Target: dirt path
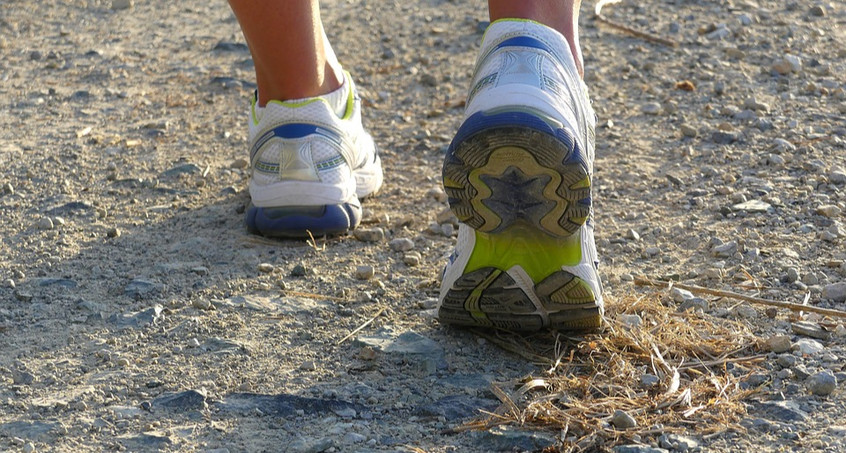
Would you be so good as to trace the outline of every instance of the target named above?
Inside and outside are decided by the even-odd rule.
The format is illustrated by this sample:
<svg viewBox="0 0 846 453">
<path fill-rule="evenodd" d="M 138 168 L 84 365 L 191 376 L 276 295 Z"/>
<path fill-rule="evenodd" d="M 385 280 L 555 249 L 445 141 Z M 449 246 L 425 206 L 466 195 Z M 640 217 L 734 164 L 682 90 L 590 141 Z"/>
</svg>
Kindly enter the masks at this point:
<svg viewBox="0 0 846 453">
<path fill-rule="evenodd" d="M 305 243 L 263 240 L 246 234 L 241 214 L 247 201 L 246 108 L 253 85 L 252 62 L 226 2 L 136 2 L 131 8 L 114 10 L 111 1 L 0 1 L 0 238 L 0 451 L 186 451 L 211 452 L 530 451 L 546 447 L 596 450 L 621 443 L 646 453 L 645 445 L 681 451 L 688 445 L 659 439 L 677 431 L 655 426 L 650 437 L 621 434 L 614 443 L 578 444 L 578 437 L 554 438 L 562 432 L 511 425 L 485 432 L 447 433 L 476 415 L 500 405 L 490 385 L 540 374 L 544 368 L 471 332 L 440 326 L 433 315 L 441 268 L 455 241 L 439 179 L 442 155 L 460 121 L 462 103 L 486 19 L 482 2 L 325 1 L 325 21 L 341 62 L 353 73 L 365 102 L 365 121 L 382 150 L 387 186 L 364 206 L 366 236 L 385 236 L 373 242 L 350 237 Z M 587 78 L 599 119 L 595 191 L 598 244 L 609 305 L 625 309 L 650 291 L 633 288 L 632 276 L 671 277 L 708 287 L 756 291 L 761 297 L 796 302 L 846 310 L 846 9 L 841 2 L 807 3 L 768 1 L 627 2 L 607 9 L 609 17 L 680 42 L 677 48 L 651 43 L 598 24 L 584 4 L 582 32 Z M 766 359 L 760 367 L 733 371 L 747 386 L 760 387 L 741 423 L 706 437 L 697 423 L 680 430 L 703 451 L 843 451 L 845 354 L 842 320 L 805 318 L 829 332 L 817 352 L 801 349 L 812 339 L 794 331 L 786 312 L 767 317 L 762 308 L 711 299 L 700 315 L 740 320 L 759 336 Z M 765 339 L 787 335 L 787 352 L 769 352 Z M 826 372 L 834 381 L 832 392 L 817 391 Z M 340 341 L 371 319 L 359 333 Z"/>
</svg>

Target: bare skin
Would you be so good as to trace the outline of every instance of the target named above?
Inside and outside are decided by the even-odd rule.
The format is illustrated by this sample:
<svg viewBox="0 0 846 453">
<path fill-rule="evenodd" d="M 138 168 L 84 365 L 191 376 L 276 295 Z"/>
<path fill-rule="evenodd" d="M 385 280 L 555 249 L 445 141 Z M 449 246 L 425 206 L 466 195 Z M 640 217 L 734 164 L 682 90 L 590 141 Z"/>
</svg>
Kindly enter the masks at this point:
<svg viewBox="0 0 846 453">
<path fill-rule="evenodd" d="M 254 60 L 259 97 L 258 106 L 264 106 L 269 100 L 287 100 L 318 96 L 333 91 L 341 86 L 343 79 L 342 70 L 333 55 L 325 34 L 320 16 L 318 0 L 281 0 L 262 2 L 262 7 L 257 7 L 254 0 L 228 0 L 238 20 Z M 489 13 L 491 21 L 506 18 L 530 19 L 558 30 L 568 41 L 580 74 L 584 72 L 578 38 L 578 16 L 581 0 L 489 0 Z"/>
</svg>

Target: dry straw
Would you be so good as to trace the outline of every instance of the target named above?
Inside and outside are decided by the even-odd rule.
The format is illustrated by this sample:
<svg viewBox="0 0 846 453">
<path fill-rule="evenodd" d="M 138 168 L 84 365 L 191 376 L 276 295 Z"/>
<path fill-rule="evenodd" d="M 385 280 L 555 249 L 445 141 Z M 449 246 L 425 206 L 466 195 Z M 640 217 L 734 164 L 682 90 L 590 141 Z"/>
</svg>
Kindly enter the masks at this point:
<svg viewBox="0 0 846 453">
<path fill-rule="evenodd" d="M 498 409 L 456 429 L 486 429 L 503 424 L 551 431 L 560 438 L 559 451 L 603 451 L 616 445 L 648 440 L 664 433 L 692 431 L 702 436 L 730 430 L 745 431 L 737 423 L 745 413 L 743 401 L 757 390 L 742 388 L 740 383 L 765 357 L 755 352 L 756 339 L 748 327 L 738 322 L 693 312 L 678 312 L 674 306 L 665 306 L 658 295 L 622 297 L 608 307 L 603 331 L 581 337 L 569 337 L 555 333 L 545 333 L 527 337 L 505 332 L 493 333 L 477 332 L 490 341 L 543 366 L 546 372 L 517 381 L 494 384 L 493 391 L 501 403 Z M 637 421 L 635 428 L 619 429 L 609 422 L 616 411 L 624 411 Z M 657 384 L 644 385 L 643 375 L 657 376 Z"/>
</svg>

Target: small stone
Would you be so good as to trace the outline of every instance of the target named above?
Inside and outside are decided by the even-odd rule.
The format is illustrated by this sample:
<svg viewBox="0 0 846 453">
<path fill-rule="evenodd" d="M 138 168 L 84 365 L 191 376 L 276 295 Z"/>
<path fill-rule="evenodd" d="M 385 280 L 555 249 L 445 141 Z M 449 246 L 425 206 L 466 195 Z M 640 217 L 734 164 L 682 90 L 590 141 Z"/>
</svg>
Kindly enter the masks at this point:
<svg viewBox="0 0 846 453">
<path fill-rule="evenodd" d="M 361 443 L 367 440 L 367 437 L 361 434 L 353 432 L 349 432 L 343 435 L 343 443 Z"/>
<path fill-rule="evenodd" d="M 737 253 L 738 249 L 738 244 L 734 241 L 730 241 L 723 244 L 717 246 L 712 250 L 712 254 L 716 257 L 721 258 L 727 258 L 731 257 Z"/>
<path fill-rule="evenodd" d="M 385 235 L 384 230 L 381 228 L 375 227 L 377 228 L 363 229 L 358 229 L 354 230 L 353 235 L 357 240 L 364 242 L 379 242 L 385 239 Z"/>
<path fill-rule="evenodd" d="M 791 350 L 792 345 L 789 335 L 775 335 L 768 338 L 765 342 L 767 349 L 772 352 L 777 353 L 783 353 Z"/>
<path fill-rule="evenodd" d="M 275 268 L 272 264 L 268 263 L 262 263 L 258 264 L 257 269 L 260 273 L 264 273 L 266 274 L 271 273 L 273 272 Z"/>
<path fill-rule="evenodd" d="M 626 233 L 625 238 L 631 240 L 636 241 L 640 241 L 640 236 L 638 232 L 633 229 L 629 229 Z"/>
<path fill-rule="evenodd" d="M 791 327 L 794 333 L 822 340 L 829 340 L 831 336 L 831 333 L 821 328 L 818 324 L 805 321 L 799 321 L 791 324 Z"/>
<path fill-rule="evenodd" d="M 290 273 L 290 276 L 295 277 L 303 277 L 310 273 L 310 269 L 306 268 L 303 264 L 298 264 L 293 267 L 293 268 Z"/>
<path fill-rule="evenodd" d="M 389 241 L 389 247 L 394 251 L 403 252 L 411 250 L 414 248 L 414 243 L 411 239 L 407 238 L 397 238 Z"/>
<path fill-rule="evenodd" d="M 677 311 L 680 312 L 684 312 L 689 310 L 705 312 L 709 311 L 709 302 L 705 299 L 698 297 L 694 297 L 684 301 L 678 306 Z"/>
<path fill-rule="evenodd" d="M 753 306 L 742 304 L 735 307 L 731 312 L 736 316 L 740 318 L 747 319 L 754 319 L 758 318 L 760 314 Z"/>
<path fill-rule="evenodd" d="M 3 185 L 2 190 L 3 193 L 9 195 L 13 195 L 15 192 L 14 188 L 11 183 L 7 183 Z"/>
<path fill-rule="evenodd" d="M 369 265 L 359 265 L 361 266 L 356 266 L 354 274 L 355 278 L 359 280 L 367 280 L 373 277 L 375 273 L 374 267 Z"/>
<path fill-rule="evenodd" d="M 816 214 L 822 215 L 829 218 L 833 218 L 839 216 L 842 211 L 838 206 L 834 205 L 822 205 L 816 208 Z"/>
<path fill-rule="evenodd" d="M 818 396 L 827 396 L 833 393 L 837 385 L 837 378 L 829 371 L 822 371 L 811 376 L 805 381 L 809 392 Z"/>
<path fill-rule="evenodd" d="M 801 355 L 815 355 L 821 352 L 825 349 L 823 345 L 816 340 L 808 338 L 801 338 L 794 343 L 791 349 L 797 353 Z"/>
<path fill-rule="evenodd" d="M 446 224 L 440 225 L 441 230 L 441 234 L 446 237 L 452 237 L 455 233 L 455 228 L 453 224 L 449 223 L 444 223 Z"/>
<path fill-rule="evenodd" d="M 670 295 L 675 303 L 681 303 L 687 300 L 691 299 L 695 297 L 690 291 L 675 287 L 670 290 Z"/>
<path fill-rule="evenodd" d="M 187 347 L 192 348 L 198 348 L 200 345 L 200 343 L 198 339 L 196 338 L 192 338 L 187 341 Z"/>
<path fill-rule="evenodd" d="M 430 198 L 442 203 L 447 201 L 447 196 L 443 189 L 439 188 L 432 188 L 427 191 L 426 196 L 428 198 Z"/>
<path fill-rule="evenodd" d="M 29 386 L 35 381 L 35 377 L 31 372 L 21 370 L 13 369 L 11 375 L 12 373 L 12 378 L 13 384 L 18 385 L 25 385 Z"/>
<path fill-rule="evenodd" d="M 133 7 L 133 0 L 112 0 L 111 5 L 111 10 L 124 10 L 129 9 Z"/>
<path fill-rule="evenodd" d="M 659 115 L 663 112 L 663 108 L 660 103 L 654 102 L 650 102 L 645 104 L 641 107 L 641 111 L 646 114 L 651 115 Z"/>
<path fill-rule="evenodd" d="M 109 238 L 117 238 L 121 236 L 121 230 L 116 227 L 111 227 L 106 231 L 106 236 Z"/>
<path fill-rule="evenodd" d="M 246 159 L 242 158 L 238 158 L 233 161 L 229 164 L 229 167 L 235 169 L 244 169 L 248 167 L 249 163 Z"/>
<path fill-rule="evenodd" d="M 769 203 L 759 200 L 750 200 L 743 202 L 739 203 L 732 206 L 732 211 L 738 212 L 740 211 L 744 211 L 748 213 L 765 213 L 769 211 L 772 207 Z"/>
<path fill-rule="evenodd" d="M 403 262 L 407 265 L 413 267 L 419 265 L 422 257 L 418 252 L 407 252 L 403 257 Z"/>
<path fill-rule="evenodd" d="M 49 217 L 42 217 L 37 221 L 36 226 L 39 230 L 50 230 L 54 229 L 54 225 L 53 220 Z"/>
<path fill-rule="evenodd" d="M 680 126 L 680 127 L 683 137 L 694 138 L 698 135 L 698 130 L 694 127 L 688 124 L 684 123 Z"/>
<path fill-rule="evenodd" d="M 436 221 L 440 224 L 444 224 L 448 223 L 454 226 L 458 224 L 458 220 L 456 216 L 452 212 L 450 208 L 445 208 L 439 212 L 436 217 Z"/>
<path fill-rule="evenodd" d="M 316 365 L 314 361 L 305 361 L 300 365 L 300 369 L 307 371 L 314 371 L 317 369 Z"/>
<path fill-rule="evenodd" d="M 829 176 L 829 182 L 833 184 L 840 185 L 846 184 L 846 171 L 840 170 L 833 170 Z"/>
<path fill-rule="evenodd" d="M 26 443 L 25 443 L 22 449 L 23 453 L 34 453 L 36 452 L 36 448 L 33 443 L 29 442 L 28 442 Z"/>
<path fill-rule="evenodd" d="M 214 305 L 207 299 L 203 298 L 199 299 L 196 299 L 192 301 L 192 306 L 195 308 L 202 310 L 212 310 L 214 309 Z"/>
<path fill-rule="evenodd" d="M 646 388 L 650 388 L 656 386 L 660 381 L 659 377 L 655 375 L 651 374 L 643 374 L 640 379 L 640 383 L 642 387 Z"/>
<path fill-rule="evenodd" d="M 824 17 L 826 14 L 825 8 L 821 5 L 815 5 L 810 8 L 809 12 L 811 16 L 818 17 Z"/>
<path fill-rule="evenodd" d="M 625 429 L 632 428 L 637 426 L 637 422 L 632 416 L 621 410 L 617 410 L 613 415 L 610 421 L 610 423 L 619 429 Z"/>
<path fill-rule="evenodd" d="M 838 324 L 834 332 L 836 336 L 841 338 L 846 337 L 846 327 L 842 324 Z"/>
<path fill-rule="evenodd" d="M 791 267 L 792 268 L 788 268 L 787 273 L 786 280 L 784 280 L 788 283 L 794 283 L 800 280 L 800 276 L 799 272 L 797 268 Z"/>
<path fill-rule="evenodd" d="M 824 286 L 822 293 L 822 298 L 832 300 L 836 302 L 846 302 L 846 282 L 839 282 Z"/>
</svg>

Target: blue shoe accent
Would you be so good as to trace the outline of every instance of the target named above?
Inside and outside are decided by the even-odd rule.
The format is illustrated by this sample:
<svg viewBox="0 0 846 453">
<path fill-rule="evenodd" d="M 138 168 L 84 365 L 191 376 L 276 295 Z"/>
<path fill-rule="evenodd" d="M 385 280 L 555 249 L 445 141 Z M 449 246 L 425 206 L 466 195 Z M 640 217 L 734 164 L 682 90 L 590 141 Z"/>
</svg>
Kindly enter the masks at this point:
<svg viewBox="0 0 846 453">
<path fill-rule="evenodd" d="M 495 49 L 500 49 L 506 47 L 528 47 L 542 50 L 551 54 L 554 54 L 551 48 L 541 41 L 532 37 L 526 36 L 519 36 L 507 39 L 496 46 Z"/>
<path fill-rule="evenodd" d="M 447 155 L 451 155 L 458 146 L 472 136 L 485 130 L 507 127 L 514 127 L 530 129 L 550 135 L 554 137 L 570 150 L 568 161 L 585 163 L 585 157 L 569 131 L 562 127 L 555 128 L 541 117 L 525 111 L 503 111 L 499 112 L 477 112 L 464 121 L 457 132 L 448 148 Z"/>
<path fill-rule="evenodd" d="M 256 207 L 250 204 L 245 214 L 245 219 L 248 230 L 252 233 L 260 234 L 267 237 L 292 238 L 308 238 L 308 231 L 315 237 L 342 235 L 353 229 L 360 223 L 362 212 L 360 205 L 349 203 L 336 205 L 316 206 L 290 206 L 271 208 Z"/>
</svg>

